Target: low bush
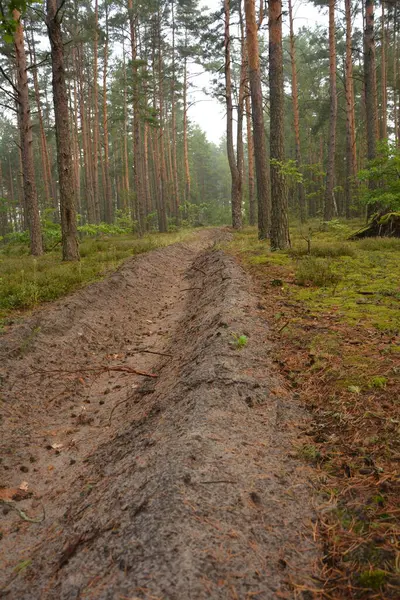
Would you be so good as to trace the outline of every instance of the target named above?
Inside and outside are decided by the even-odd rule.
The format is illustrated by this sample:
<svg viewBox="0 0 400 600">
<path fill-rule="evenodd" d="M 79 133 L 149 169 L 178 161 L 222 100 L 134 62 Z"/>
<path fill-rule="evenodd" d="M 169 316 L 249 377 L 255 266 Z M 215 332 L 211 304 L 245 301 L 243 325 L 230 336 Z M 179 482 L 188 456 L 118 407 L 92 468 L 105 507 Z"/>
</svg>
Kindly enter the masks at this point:
<svg viewBox="0 0 400 600">
<path fill-rule="evenodd" d="M 295 271 L 295 283 L 302 286 L 310 285 L 320 287 L 328 287 L 337 285 L 341 279 L 338 273 L 335 273 L 332 268 L 331 264 L 328 260 L 312 257 L 308 257 L 298 261 Z"/>
</svg>

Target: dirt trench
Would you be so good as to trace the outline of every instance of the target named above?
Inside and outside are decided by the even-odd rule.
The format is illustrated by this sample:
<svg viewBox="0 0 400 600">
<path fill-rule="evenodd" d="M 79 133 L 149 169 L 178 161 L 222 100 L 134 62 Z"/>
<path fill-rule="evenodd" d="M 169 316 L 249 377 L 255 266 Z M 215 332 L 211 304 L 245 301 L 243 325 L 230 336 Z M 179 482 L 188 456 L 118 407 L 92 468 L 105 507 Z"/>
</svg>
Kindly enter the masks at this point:
<svg viewBox="0 0 400 600">
<path fill-rule="evenodd" d="M 224 230 L 202 231 L 192 243 L 178 244 L 129 260 L 114 275 L 36 313 L 1 338 L 1 479 L 0 596 L 11 599 L 158 599 L 167 600 L 301 598 L 301 586 L 309 582 L 319 551 L 312 539 L 313 514 L 309 473 L 293 452 L 305 415 L 273 368 L 267 323 L 263 321 L 250 280 L 233 258 L 213 246 L 230 235 Z M 238 339 L 242 335 L 248 339 L 240 349 Z M 158 377 L 136 375 L 133 369 Z M 41 520 L 34 524 L 25 518 Z"/>
</svg>

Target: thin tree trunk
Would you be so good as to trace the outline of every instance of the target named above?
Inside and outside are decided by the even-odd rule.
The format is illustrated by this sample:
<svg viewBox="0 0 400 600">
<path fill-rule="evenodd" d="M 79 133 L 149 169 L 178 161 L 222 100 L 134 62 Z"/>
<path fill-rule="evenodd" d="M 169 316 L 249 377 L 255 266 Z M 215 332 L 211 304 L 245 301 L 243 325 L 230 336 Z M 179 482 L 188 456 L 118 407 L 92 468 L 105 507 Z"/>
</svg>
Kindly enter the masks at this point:
<svg viewBox="0 0 400 600">
<path fill-rule="evenodd" d="M 51 47 L 53 82 L 53 94 L 55 121 L 60 198 L 60 204 L 63 260 L 68 261 L 79 260 L 79 250 L 77 232 L 76 214 L 73 181 L 73 172 L 69 123 L 67 90 L 65 80 L 64 57 L 64 51 L 59 10 L 56 0 L 47 0 L 47 14 L 46 21 Z"/>
<path fill-rule="evenodd" d="M 232 93 L 231 70 L 231 49 L 230 26 L 230 0 L 224 0 L 225 28 L 224 40 L 225 52 L 225 74 L 227 117 L 227 150 L 232 182 L 231 193 L 232 225 L 234 229 L 242 229 L 242 219 L 241 206 L 242 202 L 241 191 L 241 175 L 236 161 L 233 140 L 233 108 Z"/>
<path fill-rule="evenodd" d="M 365 18 L 364 41 L 364 71 L 365 89 L 366 111 L 367 139 L 367 154 L 368 160 L 373 160 L 376 156 L 376 143 L 378 136 L 377 92 L 376 81 L 376 65 L 375 50 L 374 27 L 374 0 L 365 0 Z"/>
<path fill-rule="evenodd" d="M 266 139 L 264 128 L 263 107 L 258 41 L 258 33 L 255 12 L 255 7 L 254 0 L 245 0 L 246 27 L 250 85 L 252 105 L 253 134 L 257 185 L 258 211 L 258 233 L 259 239 L 266 239 L 270 234 L 270 222 L 271 206 L 270 185 Z"/>
<path fill-rule="evenodd" d="M 345 195 L 345 214 L 346 218 L 350 218 L 350 209 L 356 184 L 355 178 L 357 173 L 357 158 L 356 147 L 355 124 L 355 109 L 354 96 L 353 73 L 352 48 L 352 35 L 351 12 L 351 0 L 345 0 L 346 38 L 345 84 L 346 106 L 346 172 Z"/>
<path fill-rule="evenodd" d="M 396 2 L 394 9 L 393 37 L 393 86 L 394 122 L 395 138 L 396 146 L 400 146 L 400 125 L 399 112 L 400 108 L 398 105 L 398 99 L 397 80 L 398 74 L 397 72 L 399 59 L 398 52 L 398 41 L 397 37 L 398 19 L 398 3 Z"/>
<path fill-rule="evenodd" d="M 130 193 L 129 163 L 128 140 L 128 116 L 127 93 L 126 61 L 124 44 L 123 47 L 123 66 L 124 88 L 123 96 L 124 104 L 124 145 L 123 149 L 124 179 L 124 187 L 125 191 L 124 210 L 126 213 L 127 209 L 127 201 L 129 197 Z"/>
<path fill-rule="evenodd" d="M 386 52 L 386 38 L 385 15 L 385 4 L 383 0 L 381 0 L 381 34 L 382 38 L 381 43 L 381 109 L 381 138 L 386 140 L 388 136 L 387 133 L 387 75 Z"/>
<path fill-rule="evenodd" d="M 104 146 L 104 170 L 105 178 L 104 201 L 104 205 L 105 219 L 107 223 L 113 223 L 113 204 L 110 174 L 109 155 L 109 142 L 108 119 L 107 94 L 108 55 L 109 36 L 108 13 L 108 5 L 106 1 L 105 6 L 105 31 L 104 54 L 103 85 L 103 134 L 104 138 L 103 142 Z"/>
<path fill-rule="evenodd" d="M 247 141 L 248 173 L 248 182 L 249 204 L 249 224 L 252 226 L 256 225 L 257 220 L 256 207 L 255 184 L 254 157 L 254 143 L 251 122 L 251 104 L 250 93 L 248 89 L 245 99 L 246 115 Z"/>
<path fill-rule="evenodd" d="M 95 222 L 97 225 L 100 221 L 99 183 L 98 163 L 99 151 L 99 114 L 98 91 L 98 11 L 98 0 L 95 0 L 95 22 L 94 45 L 93 84 L 93 107 L 94 111 L 93 128 L 93 160 L 92 164 L 93 172 L 93 192 L 94 208 Z"/>
<path fill-rule="evenodd" d="M 158 27 L 157 31 L 158 39 L 158 81 L 159 103 L 159 168 L 160 172 L 159 189 L 159 228 L 160 232 L 168 232 L 168 227 L 166 209 L 168 203 L 167 200 L 165 161 L 164 130 L 164 107 L 163 84 L 163 66 L 161 40 L 161 16 L 159 11 L 158 16 Z"/>
<path fill-rule="evenodd" d="M 42 165 L 43 180 L 46 202 L 49 207 L 58 210 L 56 199 L 52 197 L 53 184 L 46 137 L 43 118 L 39 84 L 38 79 L 38 75 L 36 63 L 36 55 L 35 42 L 33 33 L 33 29 L 31 26 L 31 40 L 28 39 L 28 44 L 30 53 L 31 61 L 33 65 L 32 71 L 36 106 L 38 116 L 40 136 L 40 146 Z"/>
<path fill-rule="evenodd" d="M 189 163 L 188 140 L 188 117 L 187 88 L 188 87 L 187 80 L 187 57 L 185 52 L 184 63 L 184 71 L 183 94 L 183 145 L 184 163 L 185 185 L 185 203 L 189 203 L 190 201 L 191 180 Z M 186 35 L 186 47 L 187 45 L 187 33 Z"/>
<path fill-rule="evenodd" d="M 29 230 L 30 236 L 30 251 L 32 255 L 38 256 L 43 254 L 43 248 L 40 219 L 34 169 L 33 141 L 30 111 L 27 66 L 24 42 L 24 34 L 19 12 L 14 9 L 13 14 L 14 19 L 17 23 L 14 35 L 14 43 L 17 72 L 17 103 L 19 116 L 19 120 L 22 166 L 23 186 L 24 200 L 28 215 Z"/>
<path fill-rule="evenodd" d="M 290 51 L 292 80 L 292 97 L 294 120 L 295 146 L 295 155 L 297 168 L 300 169 L 302 164 L 301 155 L 300 135 L 299 114 L 298 89 L 295 41 L 293 21 L 292 0 L 288 0 L 290 28 Z M 297 185 L 297 190 L 299 205 L 300 220 L 303 224 L 306 219 L 306 207 L 305 192 L 303 183 L 299 182 Z"/>
<path fill-rule="evenodd" d="M 335 181 L 335 164 L 336 142 L 337 106 L 336 60 L 335 18 L 335 0 L 329 0 L 329 42 L 330 92 L 330 112 L 328 142 L 328 157 L 325 194 L 324 213 L 324 221 L 330 221 L 333 217 L 335 210 L 334 185 Z"/>
<path fill-rule="evenodd" d="M 94 203 L 94 198 L 93 185 L 91 173 L 91 154 L 89 145 L 90 143 L 90 136 L 88 130 L 87 114 L 85 109 L 84 86 L 84 79 L 82 62 L 83 58 L 83 46 L 81 44 L 75 56 L 76 60 L 76 70 L 78 78 L 78 90 L 79 106 L 81 129 L 83 155 L 84 171 L 84 176 L 87 214 L 89 223 L 96 223 L 96 217 Z"/>
<path fill-rule="evenodd" d="M 179 210 L 180 202 L 178 176 L 177 151 L 177 133 L 176 110 L 176 71 L 175 56 L 176 52 L 175 47 L 175 2 L 172 0 L 171 4 L 172 22 L 172 70 L 171 93 L 171 108 L 172 148 L 172 161 L 173 205 L 173 212 L 176 220 L 176 224 L 179 225 L 180 221 L 180 212 Z"/>
</svg>

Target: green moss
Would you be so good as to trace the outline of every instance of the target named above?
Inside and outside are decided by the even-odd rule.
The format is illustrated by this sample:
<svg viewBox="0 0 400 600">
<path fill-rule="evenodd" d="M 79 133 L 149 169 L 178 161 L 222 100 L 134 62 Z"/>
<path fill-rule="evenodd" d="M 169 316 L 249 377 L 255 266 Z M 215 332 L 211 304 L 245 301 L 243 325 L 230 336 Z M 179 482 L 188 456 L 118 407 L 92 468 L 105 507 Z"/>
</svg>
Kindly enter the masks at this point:
<svg viewBox="0 0 400 600">
<path fill-rule="evenodd" d="M 369 387 L 378 389 L 382 389 L 386 388 L 386 387 L 388 380 L 386 377 L 382 376 L 376 376 L 371 379 L 370 378 Z"/>
<path fill-rule="evenodd" d="M 374 570 L 370 570 L 362 572 L 359 576 L 359 583 L 361 587 L 369 589 L 376 591 L 382 588 L 385 583 L 387 576 L 386 572 L 380 569 L 376 569 Z"/>
</svg>

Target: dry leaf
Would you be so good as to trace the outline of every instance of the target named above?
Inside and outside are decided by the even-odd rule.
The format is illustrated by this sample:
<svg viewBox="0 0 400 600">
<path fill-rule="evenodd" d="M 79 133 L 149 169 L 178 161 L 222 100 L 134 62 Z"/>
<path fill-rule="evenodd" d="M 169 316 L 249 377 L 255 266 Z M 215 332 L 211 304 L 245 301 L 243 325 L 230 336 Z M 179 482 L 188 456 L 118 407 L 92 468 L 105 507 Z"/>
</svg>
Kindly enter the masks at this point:
<svg viewBox="0 0 400 600">
<path fill-rule="evenodd" d="M 19 490 L 26 491 L 28 491 L 29 486 L 28 482 L 24 481 L 19 485 Z"/>
<path fill-rule="evenodd" d="M 57 450 L 63 448 L 63 444 L 59 443 L 53 443 L 55 444 L 51 444 L 51 448 Z"/>
</svg>

